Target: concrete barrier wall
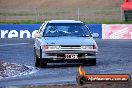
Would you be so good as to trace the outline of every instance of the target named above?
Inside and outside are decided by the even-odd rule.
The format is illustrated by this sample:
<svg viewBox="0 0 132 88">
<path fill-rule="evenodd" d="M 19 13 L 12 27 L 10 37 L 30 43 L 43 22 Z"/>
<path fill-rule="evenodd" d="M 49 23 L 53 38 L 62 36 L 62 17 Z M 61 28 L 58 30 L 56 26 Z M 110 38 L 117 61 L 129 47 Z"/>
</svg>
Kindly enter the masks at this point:
<svg viewBox="0 0 132 88">
<path fill-rule="evenodd" d="M 102 27 L 102 39 L 132 39 L 132 24 L 103 24 Z"/>
<path fill-rule="evenodd" d="M 15 37 L 20 38 L 35 38 L 33 36 L 36 31 L 38 30 L 41 25 L 42 24 L 0 24 L 0 38 L 17 38 Z M 99 34 L 99 38 L 102 38 L 102 24 L 87 24 L 87 25 L 89 29 L 92 33 L 98 33 Z"/>
<path fill-rule="evenodd" d="M 38 30 L 41 25 L 42 24 L 0 24 L 0 38 L 12 38 L 16 37 L 21 38 L 32 38 L 34 33 Z"/>
<path fill-rule="evenodd" d="M 99 34 L 99 38 L 106 39 L 132 39 L 132 24 L 87 24 L 87 25 L 89 29 L 92 33 L 97 33 Z M 33 36 L 36 31 L 38 30 L 41 25 L 42 24 L 0 24 L 0 38 L 34 38 Z"/>
</svg>

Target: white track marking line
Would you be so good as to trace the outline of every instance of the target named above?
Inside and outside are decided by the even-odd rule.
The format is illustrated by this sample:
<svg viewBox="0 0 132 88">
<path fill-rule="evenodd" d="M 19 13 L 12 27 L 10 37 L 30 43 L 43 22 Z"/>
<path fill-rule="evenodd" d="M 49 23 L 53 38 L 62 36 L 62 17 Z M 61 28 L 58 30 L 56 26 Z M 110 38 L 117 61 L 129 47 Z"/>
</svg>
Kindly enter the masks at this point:
<svg viewBox="0 0 132 88">
<path fill-rule="evenodd" d="M 0 44 L 0 46 L 9 46 L 22 45 L 26 45 L 30 43 L 13 43 L 15 44 L 11 43 L 13 44 Z"/>
</svg>

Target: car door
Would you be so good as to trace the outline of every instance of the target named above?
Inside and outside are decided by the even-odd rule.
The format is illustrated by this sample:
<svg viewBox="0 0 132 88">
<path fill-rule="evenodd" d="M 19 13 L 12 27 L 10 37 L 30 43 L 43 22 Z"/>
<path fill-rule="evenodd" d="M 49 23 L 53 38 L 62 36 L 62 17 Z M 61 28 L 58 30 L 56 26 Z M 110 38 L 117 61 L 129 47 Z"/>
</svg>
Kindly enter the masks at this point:
<svg viewBox="0 0 132 88">
<path fill-rule="evenodd" d="M 39 57 L 40 53 L 40 49 L 42 41 L 42 37 L 38 37 L 40 38 L 35 38 L 35 43 L 36 53 Z M 45 26 L 45 23 L 43 23 L 38 31 L 38 34 L 43 35 L 43 30 Z"/>
</svg>

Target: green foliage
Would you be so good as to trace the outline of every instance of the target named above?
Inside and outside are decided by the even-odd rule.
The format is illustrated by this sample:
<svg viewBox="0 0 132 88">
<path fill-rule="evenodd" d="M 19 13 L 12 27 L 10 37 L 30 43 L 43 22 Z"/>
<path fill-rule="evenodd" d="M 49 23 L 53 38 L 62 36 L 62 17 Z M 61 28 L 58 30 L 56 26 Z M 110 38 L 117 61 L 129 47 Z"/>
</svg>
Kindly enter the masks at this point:
<svg viewBox="0 0 132 88">
<path fill-rule="evenodd" d="M 132 21 L 125 21 L 127 22 L 123 21 L 121 22 L 119 21 L 120 22 L 112 21 L 107 22 L 109 21 L 96 22 L 91 22 L 93 21 L 89 22 L 85 20 L 86 21 L 82 21 L 86 24 L 132 24 Z M 0 24 L 41 24 L 45 21 L 36 21 L 38 22 L 34 21 L 17 21 L 19 22 L 15 21 L 13 22 L 0 22 Z"/>
</svg>

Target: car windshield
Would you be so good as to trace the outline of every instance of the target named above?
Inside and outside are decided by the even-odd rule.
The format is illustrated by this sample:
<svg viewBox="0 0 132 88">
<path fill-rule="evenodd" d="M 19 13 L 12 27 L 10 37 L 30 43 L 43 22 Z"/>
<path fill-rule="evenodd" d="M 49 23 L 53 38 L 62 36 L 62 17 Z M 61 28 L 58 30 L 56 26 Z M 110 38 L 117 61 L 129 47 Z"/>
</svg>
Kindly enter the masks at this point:
<svg viewBox="0 0 132 88">
<path fill-rule="evenodd" d="M 82 23 L 48 23 L 44 32 L 43 36 L 46 37 L 61 37 L 65 36 L 80 37 L 91 37 L 91 35 L 87 27 Z"/>
</svg>

